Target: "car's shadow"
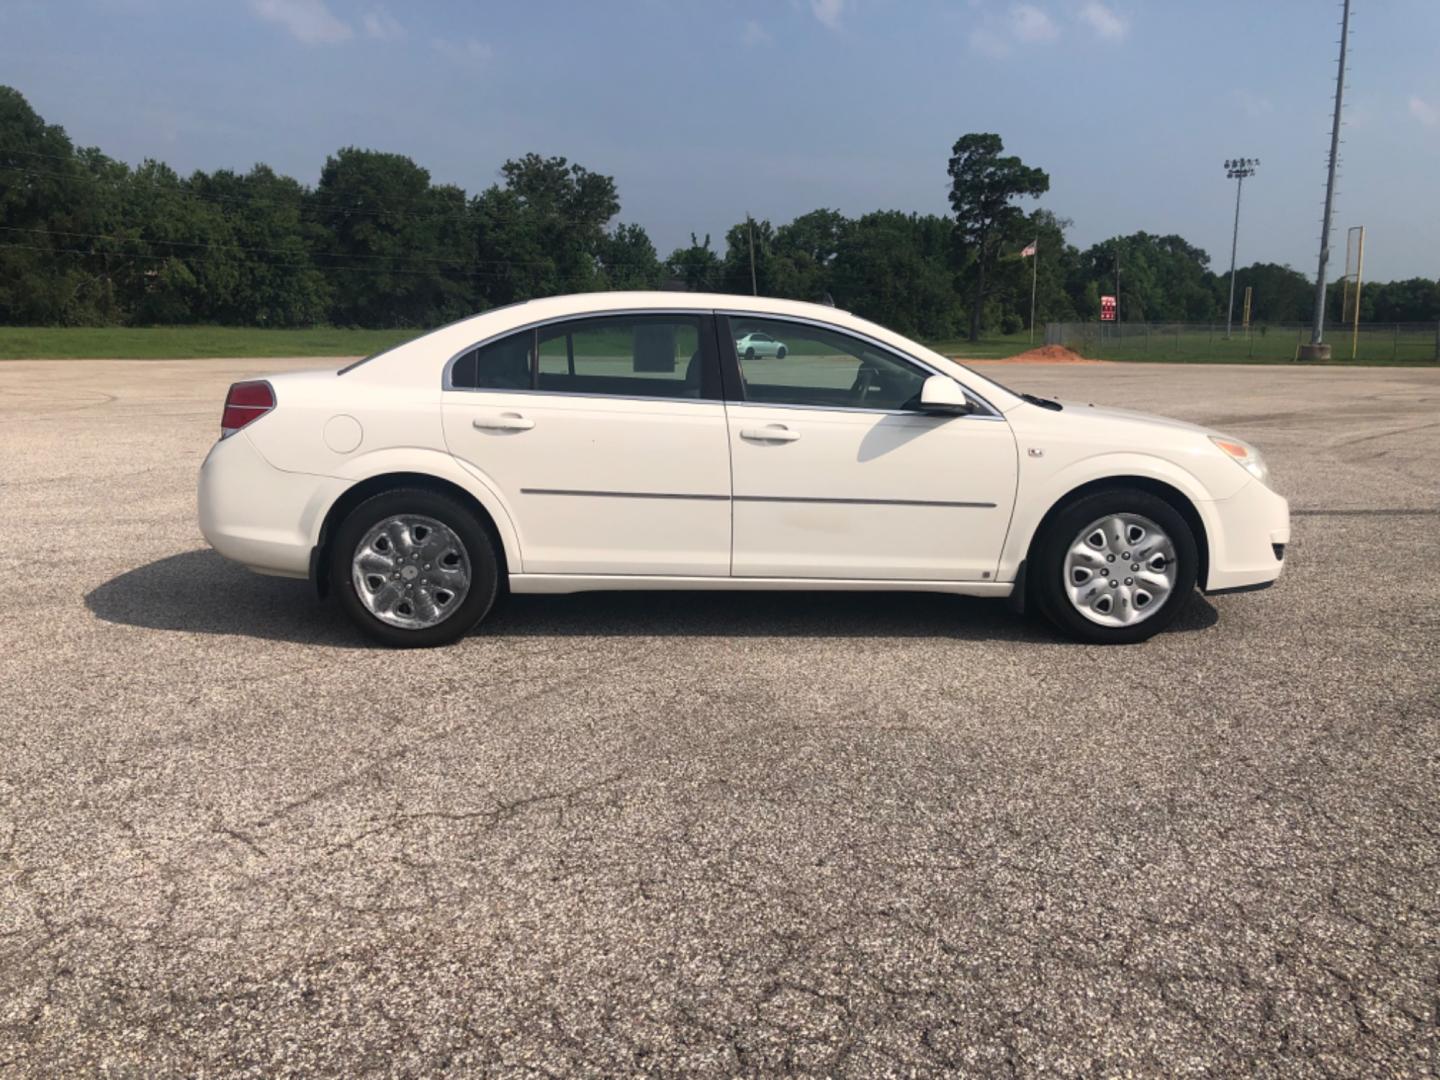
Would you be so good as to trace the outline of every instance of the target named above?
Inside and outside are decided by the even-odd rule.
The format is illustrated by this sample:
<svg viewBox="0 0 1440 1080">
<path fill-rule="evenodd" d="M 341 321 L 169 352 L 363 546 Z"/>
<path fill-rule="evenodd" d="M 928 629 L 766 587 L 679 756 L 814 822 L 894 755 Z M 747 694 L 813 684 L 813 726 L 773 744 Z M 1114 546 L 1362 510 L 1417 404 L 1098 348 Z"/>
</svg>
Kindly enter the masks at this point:
<svg viewBox="0 0 1440 1080">
<path fill-rule="evenodd" d="M 922 593 L 856 592 L 625 592 L 506 597 L 481 631 L 490 636 L 654 636 L 658 635 L 920 638 L 1056 643 L 1066 641 L 1037 620 L 1016 616 L 1000 601 Z M 338 647 L 369 647 L 369 642 L 348 621 L 336 603 L 319 603 L 307 582 L 256 575 L 204 548 L 164 558 L 119 575 L 86 594 L 85 603 L 96 616 L 110 622 L 153 629 L 219 634 Z M 1200 631 L 1214 625 L 1219 617 L 1211 602 L 1196 594 L 1170 631 Z"/>
</svg>

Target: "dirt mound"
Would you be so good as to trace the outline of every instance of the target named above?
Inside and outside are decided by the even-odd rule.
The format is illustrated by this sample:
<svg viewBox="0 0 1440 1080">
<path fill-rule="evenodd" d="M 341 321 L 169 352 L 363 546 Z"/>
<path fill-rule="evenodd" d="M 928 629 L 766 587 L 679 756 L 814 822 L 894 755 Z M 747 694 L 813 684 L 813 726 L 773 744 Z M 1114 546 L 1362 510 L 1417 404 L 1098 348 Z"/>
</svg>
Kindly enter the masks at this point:
<svg viewBox="0 0 1440 1080">
<path fill-rule="evenodd" d="M 1097 364 L 1106 362 L 1085 358 L 1065 346 L 1053 345 L 1046 345 L 1014 355 L 1008 358 L 990 361 L 973 361 L 1009 364 Z"/>
</svg>

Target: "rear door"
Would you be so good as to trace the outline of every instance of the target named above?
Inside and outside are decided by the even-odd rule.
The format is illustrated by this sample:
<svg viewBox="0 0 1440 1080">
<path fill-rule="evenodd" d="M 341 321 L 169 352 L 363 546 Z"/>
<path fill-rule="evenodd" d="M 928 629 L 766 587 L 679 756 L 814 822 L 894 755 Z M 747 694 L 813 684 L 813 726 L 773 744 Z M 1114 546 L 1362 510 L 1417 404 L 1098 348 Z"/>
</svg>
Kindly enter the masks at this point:
<svg viewBox="0 0 1440 1080">
<path fill-rule="evenodd" d="M 726 425 L 711 316 L 701 313 L 666 312 L 589 317 L 545 324 L 476 347 L 455 358 L 447 370 L 443 410 L 448 449 L 501 492 L 514 517 L 525 573 L 725 576 L 730 570 L 730 468 Z"/>
<path fill-rule="evenodd" d="M 931 371 L 875 342 L 813 323 L 736 314 L 721 319 L 719 348 L 740 375 L 728 412 L 734 499 L 733 573 L 737 576 L 992 581 L 1013 507 L 1018 469 L 1014 436 L 1003 416 L 987 408 L 965 417 L 925 415 L 917 411 L 920 388 Z M 777 343 L 773 355 L 748 357 L 734 348 L 737 340 L 761 332 Z"/>
</svg>

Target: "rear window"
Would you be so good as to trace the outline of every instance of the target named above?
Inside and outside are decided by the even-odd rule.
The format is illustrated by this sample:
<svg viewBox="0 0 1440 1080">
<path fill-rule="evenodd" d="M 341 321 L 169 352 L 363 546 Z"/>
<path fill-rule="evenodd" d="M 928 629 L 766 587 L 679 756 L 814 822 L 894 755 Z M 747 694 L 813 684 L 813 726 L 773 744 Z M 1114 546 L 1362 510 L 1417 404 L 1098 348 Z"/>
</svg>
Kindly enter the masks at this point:
<svg viewBox="0 0 1440 1080">
<path fill-rule="evenodd" d="M 595 316 L 556 323 L 520 332 L 462 353 L 451 366 L 449 385 L 454 389 L 532 390 L 542 393 L 637 397 L 719 399 L 720 382 L 713 348 L 705 348 L 707 322 L 695 314 Z"/>
<path fill-rule="evenodd" d="M 464 389 L 511 389 L 522 390 L 531 388 L 531 351 L 534 341 L 534 332 L 527 330 L 470 350 L 456 360 L 452 368 L 451 383 L 454 387 Z"/>
</svg>

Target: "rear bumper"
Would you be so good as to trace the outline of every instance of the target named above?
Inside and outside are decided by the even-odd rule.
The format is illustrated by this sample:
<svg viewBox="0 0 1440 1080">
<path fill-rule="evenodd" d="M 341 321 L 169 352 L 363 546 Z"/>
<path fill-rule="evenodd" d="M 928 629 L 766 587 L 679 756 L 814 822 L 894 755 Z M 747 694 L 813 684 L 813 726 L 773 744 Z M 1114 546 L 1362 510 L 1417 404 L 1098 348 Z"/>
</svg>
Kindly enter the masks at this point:
<svg viewBox="0 0 1440 1080">
<path fill-rule="evenodd" d="M 1284 552 L 1290 538 L 1289 506 L 1287 500 L 1257 481 L 1251 481 L 1231 498 L 1207 504 L 1208 515 L 1209 567 L 1203 591 L 1210 594 L 1253 590 L 1271 585 L 1282 573 Z"/>
<path fill-rule="evenodd" d="M 202 534 L 217 552 L 260 573 L 304 579 L 309 574 L 312 549 L 317 542 L 324 514 L 349 484 L 344 480 L 276 469 L 265 460 L 243 430 L 214 444 L 200 470 L 198 493 L 198 516 Z"/>
</svg>

